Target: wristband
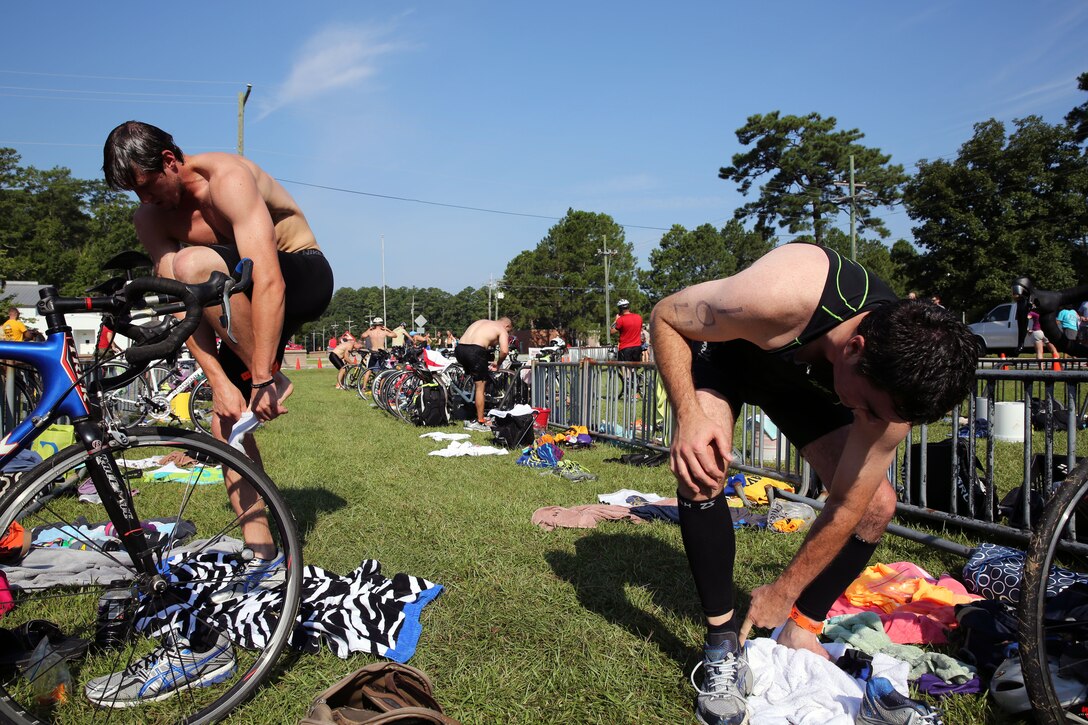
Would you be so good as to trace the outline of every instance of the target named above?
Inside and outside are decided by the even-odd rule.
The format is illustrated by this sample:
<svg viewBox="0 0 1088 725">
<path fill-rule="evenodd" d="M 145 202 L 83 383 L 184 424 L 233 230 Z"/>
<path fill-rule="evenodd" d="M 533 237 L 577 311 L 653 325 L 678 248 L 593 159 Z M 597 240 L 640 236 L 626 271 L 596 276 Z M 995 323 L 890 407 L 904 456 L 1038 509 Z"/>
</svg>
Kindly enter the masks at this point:
<svg viewBox="0 0 1088 725">
<path fill-rule="evenodd" d="M 262 383 L 251 383 L 251 389 L 260 389 L 268 387 L 273 385 L 276 379 L 272 378 Z"/>
<path fill-rule="evenodd" d="M 825 626 L 823 622 L 814 620 L 808 617 L 799 611 L 794 604 L 789 615 L 789 619 L 794 621 L 801 628 L 815 635 L 821 635 Z"/>
</svg>

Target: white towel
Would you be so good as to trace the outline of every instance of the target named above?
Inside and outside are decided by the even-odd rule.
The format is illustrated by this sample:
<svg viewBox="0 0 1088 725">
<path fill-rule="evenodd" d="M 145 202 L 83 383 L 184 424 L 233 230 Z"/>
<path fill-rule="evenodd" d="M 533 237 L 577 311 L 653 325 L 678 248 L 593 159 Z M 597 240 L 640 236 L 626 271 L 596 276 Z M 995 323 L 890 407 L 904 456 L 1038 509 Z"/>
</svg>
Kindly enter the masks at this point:
<svg viewBox="0 0 1088 725">
<path fill-rule="evenodd" d="M 473 456 L 496 455 L 508 455 L 509 451 L 502 449 L 488 446 L 476 445 L 468 441 L 451 441 L 447 448 L 429 452 L 429 455 L 447 457 Z"/>
<path fill-rule="evenodd" d="M 458 441 L 471 438 L 470 434 L 448 433 L 435 431 L 420 435 L 421 438 L 429 438 L 438 441 Z"/>
<path fill-rule="evenodd" d="M 748 698 L 749 721 L 754 725 L 854 725 L 864 691 L 864 682 L 857 680 L 841 670 L 832 662 L 806 650 L 796 650 L 780 645 L 768 638 L 749 640 L 746 646 L 748 660 L 754 675 L 754 690 Z M 873 672 L 889 679 L 898 692 L 907 694 L 907 665 L 887 656 L 879 661 L 874 657 Z"/>
</svg>

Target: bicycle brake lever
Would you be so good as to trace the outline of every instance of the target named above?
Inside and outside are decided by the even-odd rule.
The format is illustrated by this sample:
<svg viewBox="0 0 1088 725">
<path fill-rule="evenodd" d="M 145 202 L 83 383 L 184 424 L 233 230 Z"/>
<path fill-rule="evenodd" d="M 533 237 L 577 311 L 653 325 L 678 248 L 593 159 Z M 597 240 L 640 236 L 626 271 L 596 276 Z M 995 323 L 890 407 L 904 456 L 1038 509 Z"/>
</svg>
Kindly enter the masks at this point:
<svg viewBox="0 0 1088 725">
<path fill-rule="evenodd" d="M 220 323 L 229 339 L 237 345 L 238 342 L 231 330 L 231 314 L 230 297 L 233 289 L 236 283 L 233 278 L 229 278 L 223 283 L 222 303 L 223 313 L 220 317 Z"/>
</svg>

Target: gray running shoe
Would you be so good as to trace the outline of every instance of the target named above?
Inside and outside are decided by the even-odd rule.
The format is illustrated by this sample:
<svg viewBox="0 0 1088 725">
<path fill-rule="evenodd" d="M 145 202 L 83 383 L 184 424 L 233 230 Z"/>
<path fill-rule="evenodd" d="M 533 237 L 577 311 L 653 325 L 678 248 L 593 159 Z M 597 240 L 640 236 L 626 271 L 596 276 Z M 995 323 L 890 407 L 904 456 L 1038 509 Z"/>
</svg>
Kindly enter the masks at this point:
<svg viewBox="0 0 1088 725">
<path fill-rule="evenodd" d="M 491 427 L 485 424 L 476 421 L 472 421 L 464 425 L 467 430 L 483 432 L 490 432 L 492 431 Z"/>
<path fill-rule="evenodd" d="M 858 717 L 855 725 L 942 725 L 943 721 L 938 711 L 921 702 L 905 697 L 895 690 L 890 681 L 881 677 L 874 677 L 868 681 Z"/>
<path fill-rule="evenodd" d="M 211 594 L 211 600 L 217 604 L 258 591 L 264 591 L 274 589 L 286 582 L 286 573 L 283 553 L 277 552 L 276 556 L 270 560 L 255 558 L 249 560 L 228 580 L 229 584 Z"/>
<path fill-rule="evenodd" d="M 695 715 L 697 720 L 704 725 L 742 725 L 748 721 L 746 699 L 753 686 L 753 676 L 744 651 L 739 645 L 736 634 L 730 633 L 720 645 L 712 646 L 708 644 L 704 646 L 704 658 L 692 671 L 690 679 L 697 692 Z M 695 684 L 695 676 L 700 667 L 703 671 L 702 686 Z"/>
<path fill-rule="evenodd" d="M 86 697 L 97 706 L 111 708 L 126 708 L 167 699 L 188 688 L 206 687 L 223 681 L 233 674 L 236 662 L 230 640 L 220 633 L 215 644 L 205 652 L 193 652 L 188 640 L 177 635 L 164 639 L 162 645 L 124 670 L 93 679 L 85 685 Z"/>
</svg>

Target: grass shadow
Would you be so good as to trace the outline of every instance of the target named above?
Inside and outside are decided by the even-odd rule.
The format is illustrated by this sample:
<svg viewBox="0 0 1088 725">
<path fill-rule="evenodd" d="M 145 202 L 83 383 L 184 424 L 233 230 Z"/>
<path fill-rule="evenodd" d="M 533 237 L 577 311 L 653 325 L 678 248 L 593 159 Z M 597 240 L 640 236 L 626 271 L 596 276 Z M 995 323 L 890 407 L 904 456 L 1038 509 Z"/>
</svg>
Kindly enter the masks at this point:
<svg viewBox="0 0 1088 725">
<path fill-rule="evenodd" d="M 702 617 L 686 556 L 674 547 L 653 537 L 629 533 L 609 533 L 595 532 L 576 540 L 574 554 L 564 551 L 547 552 L 546 558 L 556 575 L 572 584 L 580 602 L 589 610 L 597 613 L 642 639 L 654 642 L 664 654 L 684 666 L 693 657 L 695 643 L 682 640 L 656 614 L 633 603 L 626 588 L 635 586 L 649 595 L 654 607 L 700 622 Z"/>
<path fill-rule="evenodd" d="M 319 517 L 347 506 L 347 500 L 338 495 L 320 487 L 279 489 L 294 516 L 300 537 L 304 543 L 308 532 L 314 528 Z"/>
</svg>

